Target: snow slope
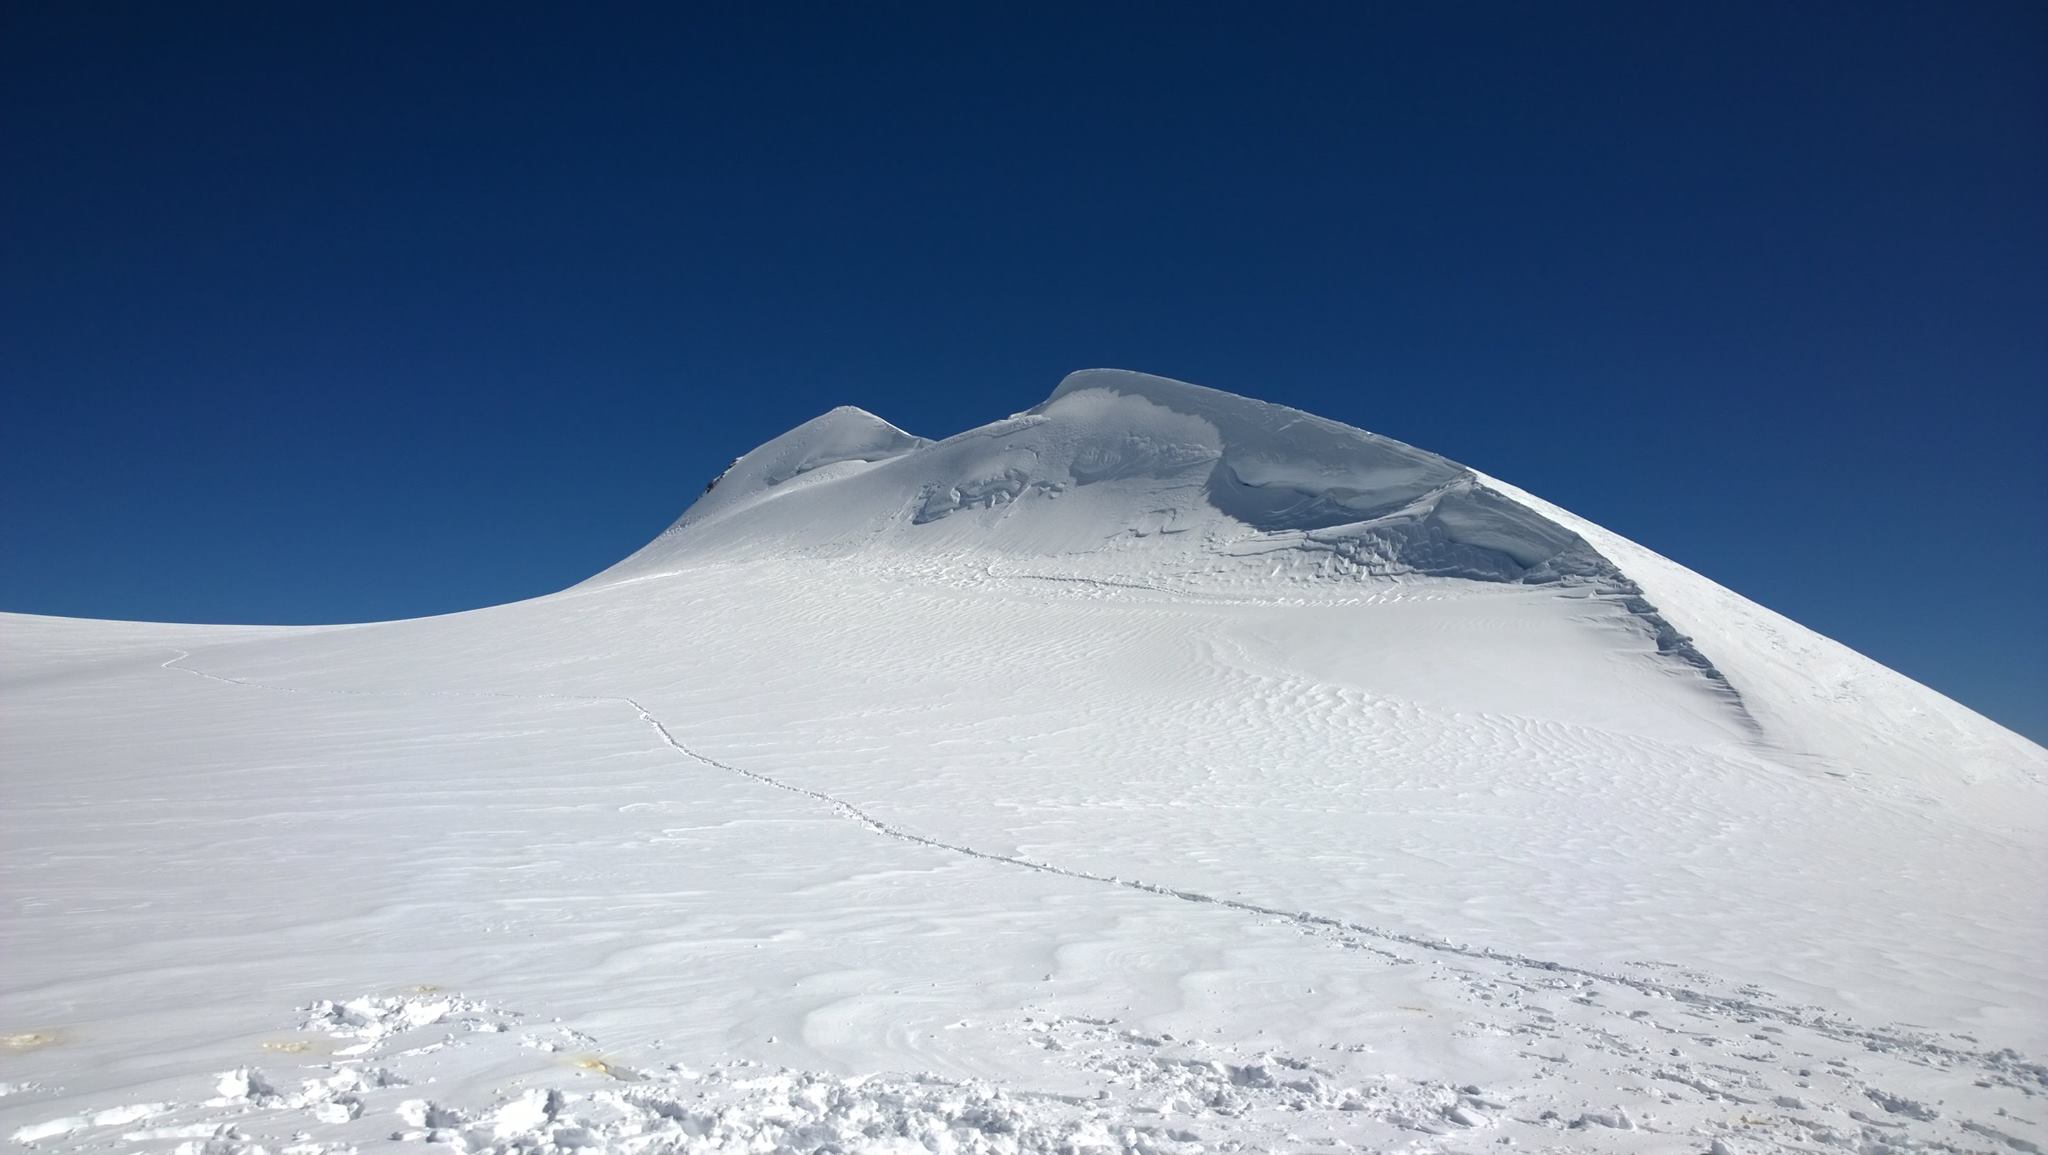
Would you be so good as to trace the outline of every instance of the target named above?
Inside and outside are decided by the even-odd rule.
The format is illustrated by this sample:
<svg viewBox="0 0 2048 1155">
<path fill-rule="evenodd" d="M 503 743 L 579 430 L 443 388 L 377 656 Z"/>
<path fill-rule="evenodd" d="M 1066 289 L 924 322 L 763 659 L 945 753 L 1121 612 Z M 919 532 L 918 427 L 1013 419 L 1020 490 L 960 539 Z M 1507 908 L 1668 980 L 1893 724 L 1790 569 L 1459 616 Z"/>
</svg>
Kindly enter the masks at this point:
<svg viewBox="0 0 2048 1155">
<path fill-rule="evenodd" d="M 831 411 L 739 459 L 663 536 L 601 576 L 549 598 L 437 618 L 310 631 L 0 618 L 0 822 L 0 1136 L 39 1149 L 337 1150 L 427 1140 L 473 1149 L 1390 1150 L 2037 1150 L 2045 1139 L 2048 751 L 1590 522 L 1435 455 L 1310 415 L 1143 374 L 1088 371 L 1026 413 L 932 443 L 853 408 Z"/>
</svg>

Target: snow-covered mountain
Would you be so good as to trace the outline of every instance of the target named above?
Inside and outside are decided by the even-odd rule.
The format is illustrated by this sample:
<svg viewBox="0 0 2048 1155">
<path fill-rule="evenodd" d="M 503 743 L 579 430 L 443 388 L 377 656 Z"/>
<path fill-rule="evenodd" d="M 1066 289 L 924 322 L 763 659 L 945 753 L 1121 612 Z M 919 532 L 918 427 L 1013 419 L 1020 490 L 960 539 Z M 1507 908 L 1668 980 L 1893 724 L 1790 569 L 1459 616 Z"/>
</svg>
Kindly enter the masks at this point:
<svg viewBox="0 0 2048 1155">
<path fill-rule="evenodd" d="M 1927 689 L 1569 512 L 1434 454 L 1303 413 L 1153 376 L 1078 372 L 1033 410 L 935 442 L 850 407 L 820 416 L 738 459 L 661 538 L 562 594 L 443 618 L 310 630 L 3 618 L 5 974 L 0 983 L 0 1133 L 39 1148 L 337 1151 L 398 1136 L 477 1149 L 1207 1150 L 1219 1148 L 1473 1150 L 1506 1142 L 1563 1150 L 2032 1150 L 2046 1141 L 2048 752 Z"/>
<path fill-rule="evenodd" d="M 935 444 L 852 406 L 832 410 L 742 457 L 660 538 L 591 582 L 599 585 L 716 561 L 746 562 L 763 556 L 879 559 L 887 567 L 970 574 L 1014 565 L 1039 576 L 1166 586 L 1174 591 L 1366 586 L 1369 578 L 1447 578 L 1547 586 L 1638 629 L 1663 657 L 1691 667 L 1734 725 L 1762 731 L 1778 752 L 1834 759 L 1841 771 L 2027 778 L 2042 767 L 2041 748 L 1930 691 L 1583 519 L 1435 454 L 1302 412 L 1168 379 L 1112 369 L 1071 374 L 1044 404 Z M 1747 699 L 1718 662 L 1739 673 Z"/>
</svg>

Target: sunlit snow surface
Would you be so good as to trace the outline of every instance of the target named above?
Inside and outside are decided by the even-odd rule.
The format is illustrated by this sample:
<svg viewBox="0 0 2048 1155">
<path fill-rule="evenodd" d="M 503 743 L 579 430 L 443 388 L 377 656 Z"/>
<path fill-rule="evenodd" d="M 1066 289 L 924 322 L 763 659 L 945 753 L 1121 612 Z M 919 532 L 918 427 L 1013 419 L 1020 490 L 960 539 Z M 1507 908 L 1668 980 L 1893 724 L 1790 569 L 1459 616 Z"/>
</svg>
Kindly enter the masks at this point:
<svg viewBox="0 0 2048 1155">
<path fill-rule="evenodd" d="M 330 1151 L 429 1142 L 461 1150 L 1400 1150 L 2037 1150 L 2047 1144 L 2048 753 L 1909 681 L 1565 512 L 1430 454 L 1287 410 L 1137 374 L 1077 374 L 1038 410 L 935 443 L 840 409 L 747 456 L 660 541 L 593 581 L 550 598 L 442 618 L 333 629 L 232 629 L 1 617 L 0 1138 L 46 1150 Z"/>
</svg>

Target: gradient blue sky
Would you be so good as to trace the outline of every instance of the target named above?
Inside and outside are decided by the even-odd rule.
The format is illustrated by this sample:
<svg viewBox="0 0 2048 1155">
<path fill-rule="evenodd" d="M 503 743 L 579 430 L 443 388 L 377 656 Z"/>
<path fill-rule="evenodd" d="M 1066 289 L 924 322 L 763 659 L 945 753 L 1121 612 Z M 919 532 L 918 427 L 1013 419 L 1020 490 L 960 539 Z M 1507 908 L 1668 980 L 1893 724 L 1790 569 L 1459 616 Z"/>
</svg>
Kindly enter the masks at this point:
<svg viewBox="0 0 2048 1155">
<path fill-rule="evenodd" d="M 853 402 L 931 437 L 1030 407 L 1078 366 L 1136 367 L 1290 404 L 1398 437 L 1495 473 L 1612 527 L 2039 738 L 2047 735 L 2048 465 L 2048 7 L 2038 3 L 1053 5 L 194 5 L 7 2 L 0 10 L 0 609 L 175 621 L 326 622 L 435 613 L 544 593 L 599 570 L 655 535 L 729 458 L 832 405 Z"/>
</svg>

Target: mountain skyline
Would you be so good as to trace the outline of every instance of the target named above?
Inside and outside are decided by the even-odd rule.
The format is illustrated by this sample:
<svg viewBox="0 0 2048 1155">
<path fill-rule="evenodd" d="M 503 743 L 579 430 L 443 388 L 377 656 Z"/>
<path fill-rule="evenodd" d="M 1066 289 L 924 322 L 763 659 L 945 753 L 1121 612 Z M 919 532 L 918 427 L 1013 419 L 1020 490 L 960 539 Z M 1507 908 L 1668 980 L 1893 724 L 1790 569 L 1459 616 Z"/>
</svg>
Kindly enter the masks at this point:
<svg viewBox="0 0 2048 1155">
<path fill-rule="evenodd" d="M 1678 674 L 1702 676 L 1706 697 L 1719 700 L 1750 739 L 1762 726 L 1741 686 L 1800 701 L 1802 710 L 1875 692 L 1889 703 L 1854 725 L 1859 733 L 1829 756 L 1889 763 L 1901 748 L 1930 767 L 1963 749 L 1906 738 L 1881 718 L 1926 716 L 1914 699 L 1927 689 L 1539 497 L 1427 450 L 1308 413 L 1198 385 L 1130 370 L 1094 369 L 1070 372 L 1038 407 L 937 440 L 916 436 L 858 407 L 839 406 L 737 457 L 660 536 L 571 590 L 658 577 L 668 568 L 718 561 L 741 568 L 764 555 L 862 559 L 901 548 L 934 564 L 951 550 L 1049 566 L 1066 580 L 1158 582 L 1170 577 L 1174 589 L 1230 588 L 1279 557 L 1262 580 L 1449 579 L 1578 590 L 1590 602 L 1611 601 Z M 2041 749 L 2011 733 L 2003 754 L 1964 740 L 1983 757 L 2020 766 Z M 1964 731 L 2000 729 L 1973 711 L 1959 711 Z M 1716 663 L 1715 653 L 1736 664 L 1734 682 Z M 1132 573 L 1117 558 L 1128 545 Z"/>
<path fill-rule="evenodd" d="M 828 423 L 844 414 L 858 415 L 859 420 L 855 423 L 868 422 L 880 428 L 875 433 L 891 447 L 891 455 L 897 451 L 934 444 L 931 440 L 900 429 L 885 419 L 854 406 L 841 405 L 812 421 L 801 424 L 784 437 L 807 430 L 822 423 Z M 732 467 L 739 466 L 760 450 L 757 449 L 733 459 L 732 466 L 724 471 L 720 471 L 705 488 L 705 493 L 687 507 L 682 516 L 668 532 L 673 533 L 676 528 L 689 521 L 693 513 L 699 512 L 699 507 L 704 503 L 703 499 L 711 494 L 712 489 L 725 479 Z M 1167 378 L 1160 378 L 1147 374 L 1115 370 L 1089 370 L 1068 374 L 1060 390 L 1055 390 L 1055 398 L 1069 386 L 1065 383 L 1070 383 L 1093 374 L 1119 375 L 1130 378 L 1162 381 L 1174 386 L 1180 386 L 1184 384 Z M 612 566 L 605 567 L 605 572 L 627 565 L 643 554 L 659 545 L 660 538 L 633 554 L 633 556 L 623 559 Z M 600 579 L 604 574 L 599 574 L 593 577 L 567 583 L 561 588 L 569 588 L 582 582 Z M 1211 391 L 1198 387 L 1190 387 L 1196 391 L 1206 393 Z M 721 500 L 729 496 L 730 490 L 719 495 Z M 1448 465 L 1459 468 L 1463 468 L 1445 458 Z M 465 609 L 482 607 L 457 607 L 456 612 Z M 771 439 L 767 444 L 774 444 L 782 439 Z M 840 425 L 833 428 L 843 431 L 846 426 Z M 669 535 L 665 533 L 661 536 L 664 540 Z M 215 624 L 237 624 L 235 623 L 211 623 Z M 954 439 L 950 437 L 943 439 L 949 441 Z M 1322 418 L 1308 418 L 1318 421 Z M 964 433 L 954 436 L 964 436 L 968 434 Z M 165 619 L 173 622 L 178 619 Z M 261 623 L 241 623 L 245 624 L 263 624 Z M 1229 394 L 1218 394 L 1223 397 Z M 974 432 L 970 429 L 967 433 Z"/>
<path fill-rule="evenodd" d="M 2048 537 L 2037 533 L 2047 489 L 2048 156 L 2040 59 L 2048 9 L 1996 0 L 1960 8 L 1914 5 L 1329 6 L 1278 13 L 1140 4 L 1002 12 L 933 5 L 781 12 L 699 6 L 621 11 L 453 4 L 386 18 L 235 3 L 194 9 L 15 4 L 0 21 L 4 245 L 0 255 L 0 609 L 148 621 L 385 621 L 512 601 L 569 586 L 641 545 L 733 456 L 839 404 L 855 404 L 931 438 L 1034 404 L 1068 370 L 1113 364 L 1221 386 L 1424 446 L 1555 501 L 2030 734 L 2048 737 Z"/>
</svg>

